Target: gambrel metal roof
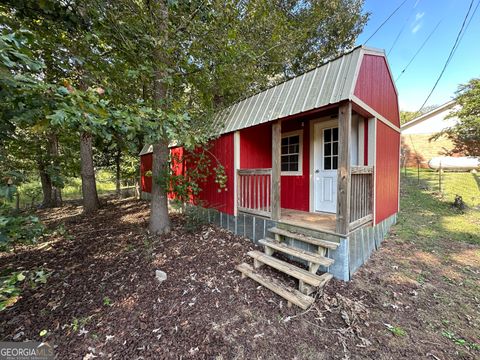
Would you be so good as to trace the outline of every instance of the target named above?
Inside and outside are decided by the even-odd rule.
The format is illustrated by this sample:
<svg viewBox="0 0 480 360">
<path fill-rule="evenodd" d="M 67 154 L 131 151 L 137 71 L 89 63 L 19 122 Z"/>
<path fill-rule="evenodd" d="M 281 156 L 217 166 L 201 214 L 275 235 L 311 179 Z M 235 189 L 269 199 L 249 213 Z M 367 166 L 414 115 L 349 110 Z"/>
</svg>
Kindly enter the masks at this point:
<svg viewBox="0 0 480 360">
<path fill-rule="evenodd" d="M 340 102 L 344 100 L 351 100 L 354 92 L 358 74 L 364 53 L 386 56 L 384 51 L 363 46 L 359 46 L 337 58 L 329 61 L 316 68 L 247 98 L 219 112 L 214 119 L 215 128 L 218 129 L 218 134 L 223 134 L 268 122 Z M 142 154 L 152 152 L 148 145 L 142 150 Z"/>
<path fill-rule="evenodd" d="M 271 121 L 307 111 L 349 99 L 353 93 L 363 52 L 384 54 L 385 52 L 360 46 L 347 53 L 312 70 L 245 99 L 220 112 L 214 120 L 220 130 L 220 133 L 226 133 Z"/>
</svg>

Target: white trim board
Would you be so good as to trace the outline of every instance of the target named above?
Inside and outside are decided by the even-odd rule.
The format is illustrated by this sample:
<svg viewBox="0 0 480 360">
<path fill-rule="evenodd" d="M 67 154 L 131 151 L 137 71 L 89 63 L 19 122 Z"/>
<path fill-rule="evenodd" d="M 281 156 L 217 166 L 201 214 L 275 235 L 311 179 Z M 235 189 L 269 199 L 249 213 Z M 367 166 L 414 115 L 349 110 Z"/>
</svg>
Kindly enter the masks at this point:
<svg viewBox="0 0 480 360">
<path fill-rule="evenodd" d="M 240 169 L 240 131 L 235 131 L 234 134 L 234 192 L 233 190 L 234 196 L 234 216 L 237 216 L 238 212 L 238 193 L 237 174 L 237 170 Z"/>
<path fill-rule="evenodd" d="M 309 158 L 309 172 L 310 176 L 309 183 L 309 212 L 315 213 L 314 194 L 314 176 L 315 172 L 314 165 L 314 142 L 315 138 L 314 129 L 314 125 L 321 122 L 324 123 L 325 127 L 331 126 L 338 125 L 338 117 L 334 118 L 328 116 L 323 118 L 314 119 L 309 122 L 310 139 L 309 148 L 310 157 Z"/>
<path fill-rule="evenodd" d="M 400 128 L 399 127 L 395 125 L 372 108 L 356 96 L 352 94 L 352 98 L 351 101 L 362 108 L 391 128 L 399 133 L 401 132 Z"/>
</svg>

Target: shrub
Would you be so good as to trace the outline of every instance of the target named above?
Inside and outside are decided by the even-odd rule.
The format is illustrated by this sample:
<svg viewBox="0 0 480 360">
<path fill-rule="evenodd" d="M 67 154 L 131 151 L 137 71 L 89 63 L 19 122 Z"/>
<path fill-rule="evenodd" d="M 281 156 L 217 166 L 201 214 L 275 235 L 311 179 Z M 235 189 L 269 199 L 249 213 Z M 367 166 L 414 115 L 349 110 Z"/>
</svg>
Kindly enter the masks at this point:
<svg viewBox="0 0 480 360">
<path fill-rule="evenodd" d="M 185 209 L 185 230 L 188 232 L 194 232 L 199 231 L 201 227 L 208 223 L 208 220 L 205 213 L 205 209 L 199 206 L 187 205 Z"/>
</svg>

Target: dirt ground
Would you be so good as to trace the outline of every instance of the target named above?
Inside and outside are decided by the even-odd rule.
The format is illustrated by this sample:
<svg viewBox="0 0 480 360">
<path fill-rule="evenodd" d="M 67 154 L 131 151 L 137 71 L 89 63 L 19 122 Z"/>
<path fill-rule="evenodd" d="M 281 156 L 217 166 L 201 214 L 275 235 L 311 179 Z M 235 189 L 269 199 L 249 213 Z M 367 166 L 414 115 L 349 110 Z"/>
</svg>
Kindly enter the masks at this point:
<svg viewBox="0 0 480 360">
<path fill-rule="evenodd" d="M 478 246 L 459 243 L 447 257 L 441 249 L 452 251 L 451 244 L 437 244 L 434 250 L 398 237 L 394 229 L 391 236 L 349 283 L 332 280 L 310 309 L 305 312 L 295 307 L 289 309 L 281 298 L 249 279 L 242 279 L 233 266 L 247 260 L 246 251 L 256 248 L 250 241 L 213 226 L 205 226 L 196 233 L 185 233 L 181 216 L 173 216 L 173 232 L 167 236 L 153 237 L 146 232 L 149 212 L 147 203 L 130 200 L 108 201 L 95 218 L 84 217 L 79 206 L 72 205 L 56 210 L 38 212 L 51 229 L 64 224 L 68 234 L 49 238 L 47 243 L 17 249 L 15 253 L 0 254 L 0 269 L 23 269 L 42 268 L 50 274 L 48 282 L 34 290 L 27 290 L 14 306 L 0 313 L 0 338 L 5 341 L 45 340 L 54 344 L 58 359 L 120 358 L 125 359 L 215 358 L 223 359 L 480 359 L 480 258 Z M 165 271 L 169 278 L 160 285 L 155 277 L 156 268 Z M 43 329 L 49 331 L 43 339 L 39 335 Z"/>
</svg>

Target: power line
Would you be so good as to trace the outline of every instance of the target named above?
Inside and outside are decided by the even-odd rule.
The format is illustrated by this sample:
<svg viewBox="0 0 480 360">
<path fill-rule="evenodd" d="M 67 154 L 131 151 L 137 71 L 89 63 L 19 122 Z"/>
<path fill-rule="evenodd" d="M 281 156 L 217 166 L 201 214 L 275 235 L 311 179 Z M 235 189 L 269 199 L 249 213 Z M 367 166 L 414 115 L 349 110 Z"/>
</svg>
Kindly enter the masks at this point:
<svg viewBox="0 0 480 360">
<path fill-rule="evenodd" d="M 476 13 L 477 10 L 480 4 L 480 0 L 476 2 L 478 3 L 477 4 L 472 13 L 472 14 L 465 27 L 465 31 L 462 34 L 459 40 L 459 42 L 461 42 L 463 38 L 464 35 L 468 29 L 471 22 Z M 458 45 L 457 47 L 454 52 L 458 49 Z"/>
<path fill-rule="evenodd" d="M 443 19 L 439 21 L 435 27 L 430 33 L 424 41 L 420 47 L 413 56 L 405 67 L 401 72 L 397 78 L 396 78 L 395 82 L 397 82 L 407 69 L 424 47 L 428 41 L 435 32 L 443 20 Z"/>
<path fill-rule="evenodd" d="M 433 87 L 429 93 L 426 99 L 420 108 L 417 112 L 418 113 L 421 111 L 430 98 L 439 82 L 443 75 L 452 58 L 454 53 L 460 42 L 460 39 L 469 15 L 473 5 L 474 0 L 471 0 L 468 10 L 464 19 L 462 23 L 462 25 L 457 35 L 456 39 L 447 59 L 443 67 L 441 72 L 436 81 Z"/>
<path fill-rule="evenodd" d="M 369 40 L 382 28 L 385 24 L 408 0 L 404 0 L 387 18 L 387 19 L 383 21 L 383 22 L 375 31 L 363 44 L 364 45 L 366 45 Z"/>
<path fill-rule="evenodd" d="M 393 42 L 387 54 L 387 58 L 391 52 L 396 44 L 401 35 L 406 27 L 416 7 L 420 1 L 420 0 L 413 2 L 413 6 L 409 14 L 404 23 Z"/>
</svg>

